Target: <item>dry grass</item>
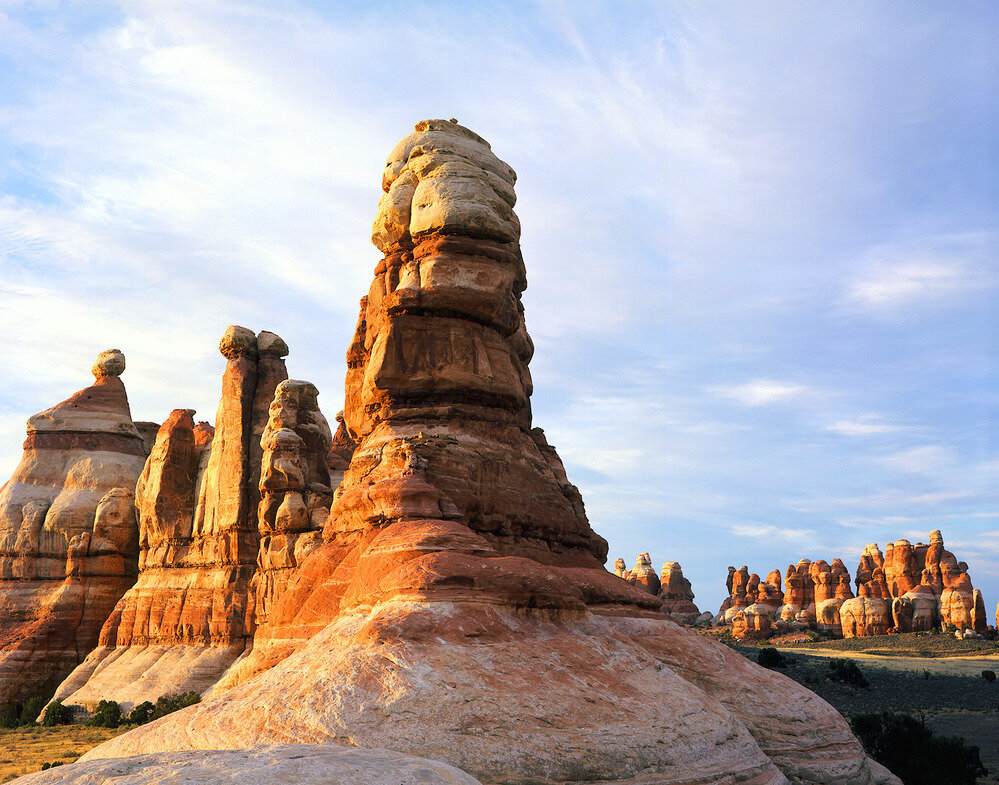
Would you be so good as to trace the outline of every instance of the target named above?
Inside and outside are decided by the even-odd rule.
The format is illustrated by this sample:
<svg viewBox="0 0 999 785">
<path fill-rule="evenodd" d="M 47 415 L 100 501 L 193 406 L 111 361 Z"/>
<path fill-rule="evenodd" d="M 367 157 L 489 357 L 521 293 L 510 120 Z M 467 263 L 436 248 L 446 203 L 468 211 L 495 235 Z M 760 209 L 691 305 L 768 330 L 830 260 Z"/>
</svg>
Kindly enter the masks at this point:
<svg viewBox="0 0 999 785">
<path fill-rule="evenodd" d="M 129 728 L 112 729 L 82 725 L 47 727 L 38 726 L 12 729 L 0 729 L 0 783 L 4 783 L 26 774 L 39 771 L 44 763 L 70 763 L 98 744 L 123 732 Z"/>
<path fill-rule="evenodd" d="M 961 641 L 950 634 L 915 633 L 862 637 L 835 640 L 819 637 L 813 633 L 814 640 L 795 640 L 790 636 L 763 641 L 755 645 L 766 646 L 833 650 L 845 653 L 863 653 L 888 657 L 920 657 L 924 658 L 959 657 L 980 657 L 999 654 L 999 641 L 970 639 Z"/>
</svg>

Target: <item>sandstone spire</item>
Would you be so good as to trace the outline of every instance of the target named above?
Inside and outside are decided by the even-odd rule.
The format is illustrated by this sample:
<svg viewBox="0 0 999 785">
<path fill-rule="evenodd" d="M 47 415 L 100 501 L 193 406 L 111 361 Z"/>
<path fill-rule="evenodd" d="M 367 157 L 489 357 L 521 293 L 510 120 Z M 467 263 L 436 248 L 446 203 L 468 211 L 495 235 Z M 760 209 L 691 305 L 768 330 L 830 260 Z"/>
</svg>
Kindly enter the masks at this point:
<svg viewBox="0 0 999 785">
<path fill-rule="evenodd" d="M 54 688 L 95 644 L 98 631 L 118 599 L 135 578 L 137 563 L 135 538 L 130 534 L 118 554 L 122 560 L 116 576 L 99 589 L 64 588 L 72 543 L 91 535 L 101 502 L 113 488 L 132 489 L 145 461 L 144 443 L 132 420 L 125 388 L 119 377 L 125 369 L 125 356 L 117 349 L 102 352 L 93 366 L 94 384 L 29 419 L 23 457 L 13 476 L 0 491 L 0 704 L 24 700 Z M 123 510 L 124 526 L 135 528 L 134 515 Z M 131 495 L 123 506 L 131 510 Z"/>
<path fill-rule="evenodd" d="M 514 212 L 513 173 L 480 137 L 452 121 L 421 122 L 389 155 L 373 240 L 383 252 L 349 351 L 344 424 L 358 446 L 336 491 L 321 545 L 306 557 L 258 632 L 255 648 L 205 702 L 96 747 L 89 757 L 119 756 L 157 749 L 235 748 L 277 739 L 343 743 L 412 752 L 449 762 L 485 781 L 713 782 L 723 779 L 767 785 L 786 784 L 785 770 L 799 782 L 861 785 L 898 782 L 866 758 L 841 717 L 812 693 L 669 621 L 659 598 L 633 588 L 603 568 L 607 544 L 589 527 L 578 492 L 542 433 L 531 429 L 529 360 L 533 351 L 519 298 L 526 283 Z"/>
<path fill-rule="evenodd" d="M 227 361 L 214 428 L 193 422 L 193 410 L 175 409 L 159 430 L 152 453 L 135 488 L 139 513 L 141 574 L 135 585 L 125 594 L 101 631 L 99 645 L 58 688 L 56 695 L 67 703 L 91 707 L 102 699 L 115 699 L 127 707 L 169 693 L 208 690 L 247 648 L 255 627 L 254 583 L 260 540 L 257 522 L 260 468 L 263 452 L 260 441 L 276 389 L 287 376 L 283 359 L 288 347 L 273 333 L 263 332 L 258 336 L 245 327 L 229 326 L 218 347 Z"/>
</svg>

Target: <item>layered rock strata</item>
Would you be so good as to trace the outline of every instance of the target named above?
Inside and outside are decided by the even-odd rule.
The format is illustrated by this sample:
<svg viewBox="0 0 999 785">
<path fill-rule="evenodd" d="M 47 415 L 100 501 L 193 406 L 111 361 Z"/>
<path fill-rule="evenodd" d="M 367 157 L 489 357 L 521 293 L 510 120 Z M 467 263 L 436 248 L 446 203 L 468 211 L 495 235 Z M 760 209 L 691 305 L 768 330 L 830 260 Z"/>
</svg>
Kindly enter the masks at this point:
<svg viewBox="0 0 999 785">
<path fill-rule="evenodd" d="M 255 579 L 260 548 L 258 512 L 265 509 L 272 526 L 275 522 L 274 495 L 269 489 L 261 498 L 261 466 L 264 462 L 273 475 L 280 475 L 283 453 L 261 447 L 274 394 L 287 377 L 284 360 L 288 348 L 277 335 L 234 326 L 228 328 L 218 347 L 227 361 L 214 431 L 208 424 L 195 424 L 192 410 L 176 409 L 158 431 L 155 446 L 136 486 L 141 551 L 139 580 L 120 601 L 101 631 L 99 645 L 59 688 L 55 697 L 89 708 L 102 699 L 115 699 L 126 707 L 170 693 L 208 690 L 248 647 L 255 628 Z M 268 489 L 278 484 L 268 475 Z"/>
<path fill-rule="evenodd" d="M 137 570 L 137 535 L 130 495 L 147 455 L 143 440 L 133 422 L 124 385 L 119 378 L 126 365 L 123 353 L 110 349 L 99 356 L 92 369 L 96 382 L 56 406 L 29 418 L 23 456 L 12 478 L 0 490 L 0 704 L 18 702 L 52 691 L 97 642 L 97 634 L 117 600 L 134 581 Z M 126 496 L 112 489 L 126 489 Z"/>
<path fill-rule="evenodd" d="M 553 448 L 531 424 L 529 362 L 532 351 L 519 298 L 526 284 L 514 212 L 513 173 L 479 136 L 453 122 L 423 122 L 390 154 L 372 239 L 383 252 L 349 352 L 344 423 L 356 447 L 323 530 L 323 543 L 306 557 L 267 617 L 271 638 L 296 643 L 294 653 L 276 664 L 262 661 L 200 703 L 92 749 L 89 759 L 153 751 L 247 746 L 265 740 L 341 743 L 409 752 L 447 761 L 485 782 L 777 783 L 898 783 L 867 758 L 838 713 L 803 687 L 669 621 L 658 598 L 630 586 L 603 569 L 607 544 L 589 528 L 580 497 Z"/>
</svg>

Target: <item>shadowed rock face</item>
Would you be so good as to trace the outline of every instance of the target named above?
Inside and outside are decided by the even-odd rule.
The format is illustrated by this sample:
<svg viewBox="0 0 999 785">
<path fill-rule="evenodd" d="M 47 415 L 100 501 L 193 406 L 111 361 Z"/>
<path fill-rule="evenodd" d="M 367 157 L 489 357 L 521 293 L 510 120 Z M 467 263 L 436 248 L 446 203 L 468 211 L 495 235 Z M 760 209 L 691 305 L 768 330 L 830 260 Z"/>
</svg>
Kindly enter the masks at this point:
<svg viewBox="0 0 999 785">
<path fill-rule="evenodd" d="M 0 704 L 21 701 L 53 689 L 97 642 L 97 633 L 119 597 L 135 579 L 137 568 L 137 535 L 130 493 L 145 461 L 145 445 L 131 418 L 125 387 L 119 378 L 125 367 L 125 356 L 118 350 L 103 352 L 92 368 L 95 384 L 78 392 L 65 401 L 28 419 L 23 457 L 13 476 L 0 490 Z M 127 497 L 109 491 L 127 488 Z"/>
<path fill-rule="evenodd" d="M 383 252 L 349 352 L 344 423 L 356 447 L 323 528 L 323 544 L 307 555 L 268 613 L 267 640 L 284 646 L 257 646 L 204 702 L 105 743 L 88 754 L 91 759 L 153 751 L 246 746 L 266 740 L 331 742 L 412 752 L 450 762 L 487 783 L 509 782 L 786 783 L 898 783 L 868 760 L 838 713 L 806 689 L 668 621 L 656 596 L 636 590 L 603 569 L 607 545 L 589 527 L 578 492 L 567 480 L 560 459 L 530 420 L 530 347 L 519 299 L 525 282 L 513 205 L 513 174 L 477 135 L 453 122 L 423 122 L 389 156 L 373 239 Z"/>
</svg>

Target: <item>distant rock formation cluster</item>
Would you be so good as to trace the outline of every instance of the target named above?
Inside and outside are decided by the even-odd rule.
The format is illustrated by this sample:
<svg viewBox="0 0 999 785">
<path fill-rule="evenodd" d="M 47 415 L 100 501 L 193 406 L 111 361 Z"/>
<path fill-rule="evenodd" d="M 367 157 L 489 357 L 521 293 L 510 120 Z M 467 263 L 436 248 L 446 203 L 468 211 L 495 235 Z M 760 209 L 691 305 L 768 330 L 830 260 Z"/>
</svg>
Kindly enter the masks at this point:
<svg viewBox="0 0 999 785">
<path fill-rule="evenodd" d="M 737 638 L 762 639 L 773 633 L 812 627 L 846 637 L 868 636 L 896 632 L 916 632 L 950 627 L 984 635 L 989 628 L 983 595 L 971 583 L 967 565 L 945 549 L 940 530 L 934 530 L 928 545 L 901 540 L 887 545 L 884 555 L 875 543 L 864 548 L 855 576 L 856 597 L 851 589 L 850 575 L 840 558 L 832 562 L 803 560 L 788 566 L 782 584 L 780 571 L 773 570 L 762 583 L 757 573 L 750 574 L 747 567 L 730 567 L 727 582 L 728 595 L 716 617 L 716 624 L 729 625 Z"/>
<path fill-rule="evenodd" d="M 713 616 L 707 612 L 702 614 L 693 602 L 694 596 L 690 582 L 684 577 L 679 563 L 672 561 L 664 562 L 660 576 L 652 567 L 651 558 L 648 553 L 642 553 L 637 557 L 635 569 L 627 570 L 625 561 L 620 558 L 616 559 L 613 573 L 637 588 L 663 600 L 663 608 L 673 620 L 680 624 L 687 625 L 711 620 Z"/>
<path fill-rule="evenodd" d="M 103 623 L 99 644 L 60 686 L 56 696 L 81 707 L 111 698 L 127 706 L 165 692 L 206 691 L 202 702 L 110 740 L 48 778 L 70 783 L 128 771 L 140 778 L 173 764 L 207 777 L 221 769 L 309 773 L 309 752 L 261 744 L 346 745 L 381 750 L 380 754 L 312 754 L 400 776 L 465 781 L 439 766 L 400 759 L 397 752 L 445 761 L 484 782 L 639 782 L 898 785 L 898 780 L 866 755 L 841 715 L 805 688 L 670 620 L 697 614 L 689 584 L 673 561 L 657 576 L 646 553 L 622 581 L 604 569 L 608 545 L 589 525 L 580 493 L 530 412 L 532 341 L 527 332 L 521 295 L 527 286 L 514 193 L 515 174 L 480 136 L 452 121 L 420 122 L 389 154 L 371 240 L 382 251 L 348 351 L 344 410 L 335 435 L 318 409 L 315 386 L 286 378 L 284 343 L 275 335 L 231 326 L 219 346 L 227 361 L 214 433 L 178 408 L 159 429 L 148 462 L 139 450 L 123 488 L 136 487 L 137 527 L 127 515 L 124 492 L 109 494 L 88 539 L 67 539 L 63 580 L 96 574 L 117 555 L 133 554 L 138 575 Z M 109 767 L 102 759 L 146 756 Z M 14 505 L 20 525 L 27 495 Z"/>
</svg>

